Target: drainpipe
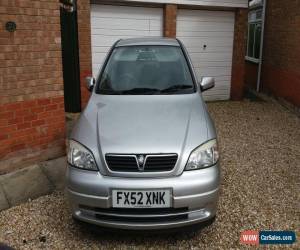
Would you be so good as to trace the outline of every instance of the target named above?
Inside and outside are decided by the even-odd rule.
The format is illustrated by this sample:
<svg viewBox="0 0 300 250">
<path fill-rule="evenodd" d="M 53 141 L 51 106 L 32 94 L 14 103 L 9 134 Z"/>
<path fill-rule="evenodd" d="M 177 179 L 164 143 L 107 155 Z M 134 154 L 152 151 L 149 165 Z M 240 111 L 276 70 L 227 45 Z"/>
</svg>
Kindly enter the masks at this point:
<svg viewBox="0 0 300 250">
<path fill-rule="evenodd" d="M 260 45 L 260 57 L 258 69 L 257 82 L 257 87 L 256 89 L 258 93 L 260 89 L 261 77 L 262 60 L 263 54 L 263 48 L 264 36 L 265 18 L 266 8 L 267 0 L 263 0 L 263 5 L 262 22 L 261 40 Z"/>
</svg>

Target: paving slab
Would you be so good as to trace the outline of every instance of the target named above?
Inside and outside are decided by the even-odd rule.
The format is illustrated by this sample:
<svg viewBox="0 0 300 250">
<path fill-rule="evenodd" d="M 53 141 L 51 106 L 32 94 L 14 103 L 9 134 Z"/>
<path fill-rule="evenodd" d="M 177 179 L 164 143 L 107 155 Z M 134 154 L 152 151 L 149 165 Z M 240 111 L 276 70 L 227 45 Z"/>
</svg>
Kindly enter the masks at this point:
<svg viewBox="0 0 300 250">
<path fill-rule="evenodd" d="M 33 199 L 38 197 L 42 195 L 49 194 L 54 188 L 53 186 L 39 166 L 40 165 L 33 165 L 33 166 L 7 174 L 2 176 L 1 179 L 2 186 L 7 198 L 10 205 L 11 206 L 17 205 L 29 199 Z"/>
<path fill-rule="evenodd" d="M 63 157 L 41 163 L 40 166 L 43 171 L 46 175 L 52 184 L 58 189 L 64 189 L 65 185 L 65 179 L 66 167 L 67 163 L 66 161 L 66 157 Z"/>
<path fill-rule="evenodd" d="M 5 209 L 9 208 L 9 204 L 6 198 L 3 188 L 2 187 L 0 182 L 0 211 Z M 1 178 L 0 181 L 1 183 Z"/>
</svg>

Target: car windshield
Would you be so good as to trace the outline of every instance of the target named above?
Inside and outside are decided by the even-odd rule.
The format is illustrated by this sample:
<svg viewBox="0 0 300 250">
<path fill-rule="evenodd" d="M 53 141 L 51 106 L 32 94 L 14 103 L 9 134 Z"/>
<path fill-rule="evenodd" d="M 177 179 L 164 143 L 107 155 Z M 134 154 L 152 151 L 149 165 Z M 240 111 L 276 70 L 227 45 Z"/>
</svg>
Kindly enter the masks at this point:
<svg viewBox="0 0 300 250">
<path fill-rule="evenodd" d="M 159 94 L 184 94 L 196 92 L 194 86 L 190 71 L 183 53 L 180 47 L 170 46 L 151 46 L 138 46 L 116 47 L 113 51 L 99 79 L 98 89 L 97 93 L 112 95 L 129 95 L 134 94 L 138 95 Z"/>
</svg>

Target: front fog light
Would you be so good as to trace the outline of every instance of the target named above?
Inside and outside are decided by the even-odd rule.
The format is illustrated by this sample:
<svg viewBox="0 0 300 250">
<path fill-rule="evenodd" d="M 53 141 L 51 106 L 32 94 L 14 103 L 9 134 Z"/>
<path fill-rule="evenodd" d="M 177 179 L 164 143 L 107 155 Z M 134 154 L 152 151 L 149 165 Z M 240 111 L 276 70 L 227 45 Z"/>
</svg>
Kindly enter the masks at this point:
<svg viewBox="0 0 300 250">
<path fill-rule="evenodd" d="M 95 160 L 92 153 L 89 150 L 79 143 L 73 140 L 70 140 L 69 143 L 68 157 L 68 161 L 71 165 L 76 167 L 79 168 L 89 170 L 93 170 L 98 171 Z"/>
<path fill-rule="evenodd" d="M 189 158 L 187 165 L 186 164 L 185 170 L 191 170 L 209 167 L 213 165 L 217 162 L 219 158 L 219 154 L 217 146 L 217 143 L 216 138 L 205 143 L 193 150 Z"/>
</svg>

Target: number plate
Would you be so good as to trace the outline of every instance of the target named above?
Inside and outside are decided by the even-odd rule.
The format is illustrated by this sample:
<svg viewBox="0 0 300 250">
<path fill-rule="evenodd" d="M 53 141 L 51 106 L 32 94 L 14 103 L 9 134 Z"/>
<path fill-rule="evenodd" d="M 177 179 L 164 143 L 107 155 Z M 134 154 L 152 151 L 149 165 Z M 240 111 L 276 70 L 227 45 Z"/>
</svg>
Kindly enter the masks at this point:
<svg viewBox="0 0 300 250">
<path fill-rule="evenodd" d="M 171 191 L 167 189 L 162 189 L 164 190 L 112 190 L 112 205 L 113 207 L 124 208 L 156 208 L 171 207 Z"/>
</svg>

